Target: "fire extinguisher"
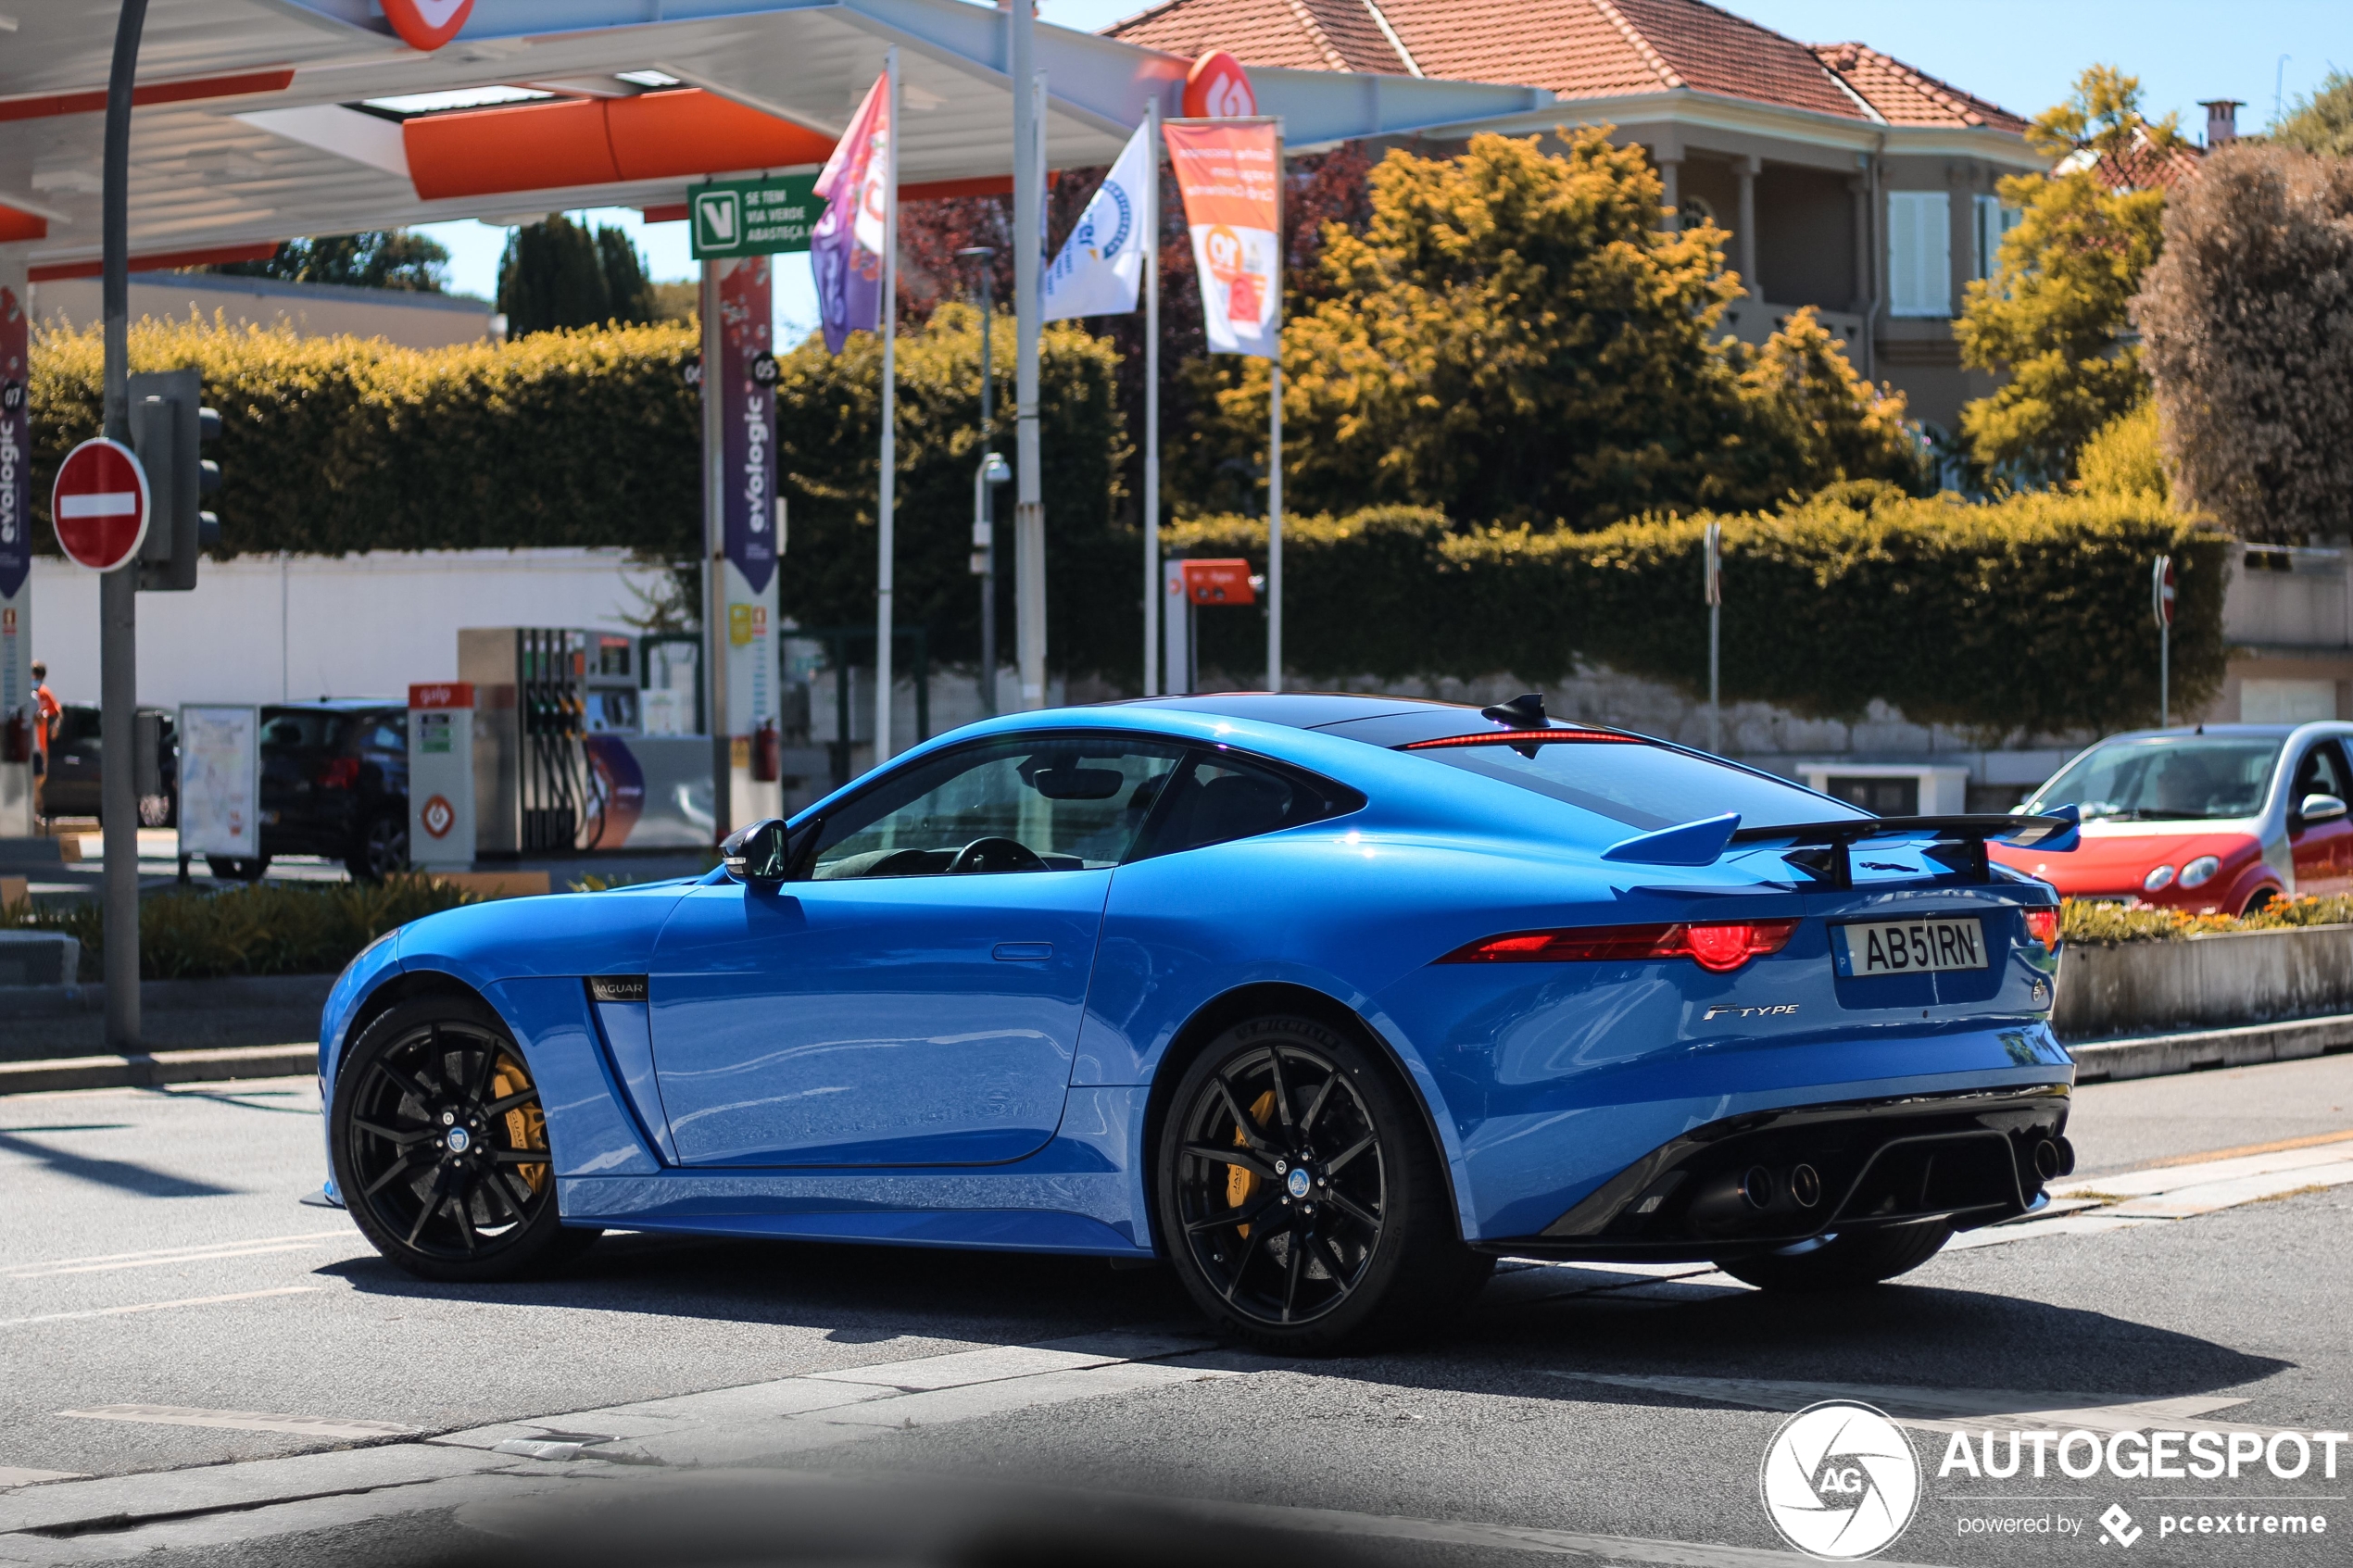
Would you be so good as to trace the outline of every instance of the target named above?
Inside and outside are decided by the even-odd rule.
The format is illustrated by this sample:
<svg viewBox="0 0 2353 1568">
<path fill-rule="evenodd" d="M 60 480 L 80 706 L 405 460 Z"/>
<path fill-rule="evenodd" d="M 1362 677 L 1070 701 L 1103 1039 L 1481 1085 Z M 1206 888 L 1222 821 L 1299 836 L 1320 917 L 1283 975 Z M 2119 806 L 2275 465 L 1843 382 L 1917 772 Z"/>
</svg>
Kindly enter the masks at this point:
<svg viewBox="0 0 2353 1568">
<path fill-rule="evenodd" d="M 781 737 L 773 720 L 763 720 L 754 736 L 750 762 L 750 777 L 757 783 L 775 783 L 781 778 Z"/>
<path fill-rule="evenodd" d="M 0 728 L 0 761 L 20 764 L 31 761 L 32 747 L 31 719 L 22 709 L 9 714 Z"/>
</svg>

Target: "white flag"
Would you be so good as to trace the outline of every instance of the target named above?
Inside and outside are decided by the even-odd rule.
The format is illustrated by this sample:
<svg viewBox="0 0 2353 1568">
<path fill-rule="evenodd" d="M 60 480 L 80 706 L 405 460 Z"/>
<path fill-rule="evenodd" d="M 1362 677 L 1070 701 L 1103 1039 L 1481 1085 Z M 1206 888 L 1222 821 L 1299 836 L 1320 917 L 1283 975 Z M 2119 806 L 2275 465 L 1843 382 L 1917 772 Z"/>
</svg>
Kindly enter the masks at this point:
<svg viewBox="0 0 2353 1568">
<path fill-rule="evenodd" d="M 1140 126 L 1080 217 L 1061 251 L 1047 270 L 1042 283 L 1043 320 L 1130 312 L 1136 309 L 1147 244 L 1152 239 L 1144 233 L 1144 183 L 1151 175 L 1151 149 Z"/>
</svg>

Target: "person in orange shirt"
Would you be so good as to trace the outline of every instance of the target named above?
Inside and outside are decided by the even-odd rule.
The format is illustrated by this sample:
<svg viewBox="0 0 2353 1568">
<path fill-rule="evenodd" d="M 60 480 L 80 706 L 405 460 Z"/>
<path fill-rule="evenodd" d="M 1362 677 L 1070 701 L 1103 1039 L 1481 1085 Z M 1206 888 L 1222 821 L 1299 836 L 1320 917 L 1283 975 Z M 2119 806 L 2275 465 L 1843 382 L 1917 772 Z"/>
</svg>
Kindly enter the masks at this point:
<svg viewBox="0 0 2353 1568">
<path fill-rule="evenodd" d="M 46 684 L 47 668 L 45 662 L 35 660 L 31 667 L 32 683 L 34 804 L 35 816 L 45 822 L 45 784 L 51 732 L 62 711 L 61 705 Z"/>
</svg>

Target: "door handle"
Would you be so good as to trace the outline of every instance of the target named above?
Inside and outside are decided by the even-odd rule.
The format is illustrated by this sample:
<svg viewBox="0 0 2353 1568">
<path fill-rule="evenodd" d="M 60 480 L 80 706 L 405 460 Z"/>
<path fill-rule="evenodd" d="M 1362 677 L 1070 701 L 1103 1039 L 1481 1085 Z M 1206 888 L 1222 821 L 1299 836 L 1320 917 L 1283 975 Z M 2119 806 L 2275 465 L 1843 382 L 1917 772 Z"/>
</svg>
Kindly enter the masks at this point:
<svg viewBox="0 0 2353 1568">
<path fill-rule="evenodd" d="M 1051 960 L 1054 947 L 1051 942 L 1000 942 L 994 946 L 993 956 L 998 961 L 1019 962 L 1034 962 Z"/>
</svg>

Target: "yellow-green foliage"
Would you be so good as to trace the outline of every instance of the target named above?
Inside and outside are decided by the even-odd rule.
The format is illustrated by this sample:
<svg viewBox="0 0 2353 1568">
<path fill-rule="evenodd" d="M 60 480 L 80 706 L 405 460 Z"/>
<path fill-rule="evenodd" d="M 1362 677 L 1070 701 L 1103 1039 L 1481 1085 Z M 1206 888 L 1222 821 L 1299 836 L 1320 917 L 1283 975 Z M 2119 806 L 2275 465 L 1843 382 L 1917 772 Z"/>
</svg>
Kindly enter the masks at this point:
<svg viewBox="0 0 2353 1568">
<path fill-rule="evenodd" d="M 2161 501 L 2171 501 L 2171 483 L 2159 445 L 2159 419 L 2157 402 L 2150 397 L 2104 426 L 2081 450 L 2077 469 L 2084 494 L 2116 496 L 2151 495 Z"/>
<path fill-rule="evenodd" d="M 1853 717 L 1881 698 L 1917 721 L 1959 724 L 1990 735 L 2111 728 L 2149 720 L 2157 708 L 2155 633 L 2145 612 L 2149 560 L 2171 553 L 2181 578 L 2172 665 L 2176 701 L 2195 706 L 2219 687 L 2224 660 L 2220 621 L 2226 542 L 2191 528 L 2155 499 L 2037 493 L 1983 506 L 1907 498 L 1890 485 L 1857 483 L 1772 513 L 1725 517 L 1724 682 L 1728 697 L 1768 700 L 1805 713 Z M 1491 674 L 1553 679 L 1579 660 L 1704 688 L 1707 619 L 1702 598 L 1702 518 L 1628 522 L 1592 533 L 1491 528 L 1455 533 L 1436 511 L 1396 508 L 1286 521 L 1286 638 L 1292 665 L 1327 678 Z M 1168 531 L 1171 553 L 1265 558 L 1264 521 L 1227 516 L 1181 523 Z M 1203 662 L 1240 673 L 1259 667 L 1256 616 L 1202 611 Z"/>
<path fill-rule="evenodd" d="M 141 903 L 139 946 L 142 978 L 157 979 L 337 972 L 375 937 L 424 915 L 477 901 L 478 897 L 419 876 L 398 876 L 378 884 L 260 884 L 215 892 L 170 892 L 147 897 Z M 22 902 L 0 911 L 0 927 L 65 930 L 82 943 L 82 977 L 94 980 L 103 976 L 104 925 L 100 905 L 93 901 L 59 910 L 36 910 Z"/>
<path fill-rule="evenodd" d="M 1598 526 L 1654 509 L 1755 508 L 1845 478 L 1919 479 L 1918 447 L 1903 427 L 1901 396 L 1862 383 L 1808 311 L 1759 355 L 1718 333 L 1723 306 L 1742 294 L 1738 278 L 1723 270 L 1725 233 L 1705 222 L 1680 231 L 1666 226 L 1659 179 L 1640 147 L 1614 145 L 1604 127 L 1561 131 L 1562 153 L 1545 154 L 1535 140 L 1476 135 L 1460 157 L 1429 159 L 1392 149 L 1370 175 L 1371 220 L 1362 235 L 1327 224 L 1319 261 L 1324 296 L 1291 315 L 1283 331 L 1286 493 L 1302 508 L 1401 504 L 1444 507 L 1457 516 Z M 1263 360 L 1211 356 L 1192 368 L 1204 415 L 1176 442 L 1175 510 L 1200 510 L 1228 475 L 1264 465 L 1270 368 Z"/>
<path fill-rule="evenodd" d="M 2172 909 L 2125 905 L 2108 901 L 2066 899 L 2062 901 L 2060 935 L 2064 943 L 2109 947 L 2129 942 L 2176 940 L 2195 935 L 2353 923 L 2353 897 L 2335 896 L 2274 899 L 2251 915 L 2196 914 Z"/>
</svg>

